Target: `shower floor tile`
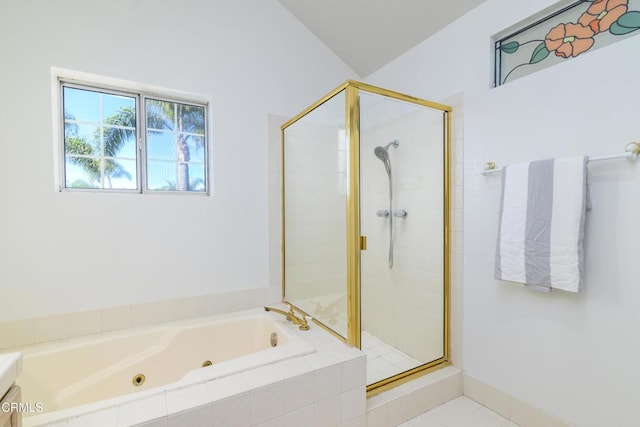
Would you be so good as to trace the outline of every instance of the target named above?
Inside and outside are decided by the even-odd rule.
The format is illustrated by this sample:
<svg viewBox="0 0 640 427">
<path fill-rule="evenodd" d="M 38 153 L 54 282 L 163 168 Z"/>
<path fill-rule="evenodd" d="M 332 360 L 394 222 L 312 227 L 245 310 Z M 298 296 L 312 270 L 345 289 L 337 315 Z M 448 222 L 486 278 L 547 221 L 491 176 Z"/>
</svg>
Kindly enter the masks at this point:
<svg viewBox="0 0 640 427">
<path fill-rule="evenodd" d="M 381 340 L 367 332 L 363 330 L 361 339 L 362 351 L 367 355 L 367 384 L 371 384 L 418 366 L 422 364 L 420 361 L 385 343 Z"/>
</svg>

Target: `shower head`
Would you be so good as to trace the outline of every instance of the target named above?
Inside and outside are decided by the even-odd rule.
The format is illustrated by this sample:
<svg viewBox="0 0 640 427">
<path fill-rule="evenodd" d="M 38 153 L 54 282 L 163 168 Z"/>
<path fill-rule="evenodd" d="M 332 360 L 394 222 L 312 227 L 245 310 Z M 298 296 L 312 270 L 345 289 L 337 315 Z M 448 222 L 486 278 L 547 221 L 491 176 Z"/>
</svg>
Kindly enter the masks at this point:
<svg viewBox="0 0 640 427">
<path fill-rule="evenodd" d="M 384 162 L 388 161 L 388 149 L 392 146 L 395 148 L 397 148 L 399 144 L 399 140 L 394 140 L 389 143 L 383 147 L 381 146 L 377 146 L 374 150 L 374 152 L 376 156 L 377 157 Z"/>
<path fill-rule="evenodd" d="M 375 155 L 381 160 L 386 163 L 389 159 L 388 151 L 387 148 L 381 146 L 377 146 L 374 151 Z"/>
<path fill-rule="evenodd" d="M 391 169 L 389 156 L 388 151 L 385 147 L 379 146 L 377 146 L 374 150 L 376 157 L 380 159 L 384 164 L 387 173 L 390 178 L 391 175 Z"/>
<path fill-rule="evenodd" d="M 391 175 L 391 168 L 388 150 L 392 145 L 395 148 L 397 148 L 399 144 L 399 140 L 394 140 L 386 145 L 385 147 L 377 146 L 374 150 L 374 154 L 384 163 L 386 171 L 389 176 Z"/>
</svg>

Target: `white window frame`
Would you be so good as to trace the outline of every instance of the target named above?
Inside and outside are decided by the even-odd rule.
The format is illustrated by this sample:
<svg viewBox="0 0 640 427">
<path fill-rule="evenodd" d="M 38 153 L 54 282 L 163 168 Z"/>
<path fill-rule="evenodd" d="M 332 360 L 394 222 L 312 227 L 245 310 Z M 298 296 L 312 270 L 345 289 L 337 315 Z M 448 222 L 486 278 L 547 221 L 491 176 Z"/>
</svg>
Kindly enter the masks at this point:
<svg viewBox="0 0 640 427">
<path fill-rule="evenodd" d="M 210 126 L 212 119 L 211 114 L 210 99 L 201 95 L 194 94 L 116 79 L 52 67 L 52 88 L 54 136 L 54 144 L 56 151 L 54 165 L 56 172 L 56 192 L 87 192 L 110 193 L 192 195 L 211 195 L 212 174 L 210 168 L 211 160 L 210 155 L 211 147 Z M 136 98 L 136 122 L 137 154 L 136 165 L 137 169 L 136 184 L 137 189 L 78 188 L 66 186 L 66 165 L 63 94 L 64 87 L 100 92 Z M 204 109 L 205 128 L 204 133 L 204 191 L 164 190 L 157 190 L 147 189 L 147 163 L 146 130 L 147 132 L 146 103 L 147 99 L 190 105 L 200 107 Z"/>
</svg>

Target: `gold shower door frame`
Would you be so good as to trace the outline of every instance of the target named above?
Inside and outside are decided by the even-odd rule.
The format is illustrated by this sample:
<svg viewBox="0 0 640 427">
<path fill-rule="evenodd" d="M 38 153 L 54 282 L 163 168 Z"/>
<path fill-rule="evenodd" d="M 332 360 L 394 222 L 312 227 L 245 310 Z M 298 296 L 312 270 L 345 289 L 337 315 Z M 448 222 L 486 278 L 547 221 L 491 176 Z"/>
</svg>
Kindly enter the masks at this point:
<svg viewBox="0 0 640 427">
<path fill-rule="evenodd" d="M 347 338 L 345 338 L 313 317 L 313 322 L 322 327 L 349 345 L 361 349 L 361 251 L 366 249 L 366 236 L 361 235 L 360 218 L 360 116 L 359 95 L 362 91 L 442 111 L 444 115 L 443 137 L 444 141 L 444 189 L 444 221 L 443 246 L 444 252 L 443 267 L 444 317 L 443 321 L 444 329 L 443 357 L 367 386 L 367 394 L 372 395 L 394 387 L 421 375 L 450 364 L 450 304 L 449 300 L 450 286 L 450 226 L 451 202 L 450 185 L 451 107 L 353 80 L 348 80 L 281 126 L 281 182 L 282 198 L 281 202 L 282 222 L 282 297 L 285 301 L 285 191 L 285 129 L 344 90 L 345 94 L 345 110 L 346 138 L 348 142 L 347 205 Z"/>
</svg>

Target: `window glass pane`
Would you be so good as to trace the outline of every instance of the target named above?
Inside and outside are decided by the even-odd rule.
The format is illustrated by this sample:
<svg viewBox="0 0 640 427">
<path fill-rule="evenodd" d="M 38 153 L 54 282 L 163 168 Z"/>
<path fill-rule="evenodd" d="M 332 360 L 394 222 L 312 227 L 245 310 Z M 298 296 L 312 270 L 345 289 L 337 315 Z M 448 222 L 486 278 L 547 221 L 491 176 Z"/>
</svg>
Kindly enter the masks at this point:
<svg viewBox="0 0 640 427">
<path fill-rule="evenodd" d="M 159 131 L 147 131 L 147 158 L 150 160 L 159 160 L 176 161 L 176 143 L 174 133 Z"/>
<path fill-rule="evenodd" d="M 146 110 L 147 136 L 146 140 L 148 177 L 147 190 L 206 191 L 206 167 L 205 108 L 181 103 L 147 99 L 145 104 Z M 173 168 L 167 167 L 169 163 Z"/>
<path fill-rule="evenodd" d="M 82 123 L 80 124 L 68 123 L 65 127 L 65 131 L 67 134 L 74 135 L 74 134 L 84 140 L 88 143 L 96 143 L 100 140 L 95 137 L 99 135 L 99 126 L 92 124 L 86 124 Z M 67 130 L 71 130 L 72 131 L 67 133 Z"/>
<path fill-rule="evenodd" d="M 127 189 L 132 190 L 137 188 L 137 184 L 134 179 L 136 172 L 136 160 L 126 160 L 120 159 L 116 161 L 109 159 L 105 159 L 105 169 L 108 173 L 105 173 L 105 188 L 118 189 Z"/>
<path fill-rule="evenodd" d="M 149 160 L 147 166 L 147 188 L 150 190 L 158 190 L 165 191 L 177 189 L 177 167 L 175 162 L 155 161 Z"/>
<path fill-rule="evenodd" d="M 136 158 L 136 134 L 135 129 L 117 128 L 109 126 L 104 126 L 102 129 L 102 135 L 97 135 L 97 138 L 101 138 L 101 140 L 104 145 L 104 153 L 106 156 L 123 158 Z"/>
<path fill-rule="evenodd" d="M 97 123 L 100 118 L 100 108 L 99 93 L 92 91 L 73 88 L 68 87 L 64 87 L 63 97 L 65 120 L 68 119 L 80 121 L 87 121 Z"/>
<path fill-rule="evenodd" d="M 66 156 L 65 165 L 66 178 L 65 187 L 70 188 L 101 188 L 100 184 L 99 167 L 96 163 L 95 159 L 77 157 L 75 156 Z"/>
<path fill-rule="evenodd" d="M 64 144 L 65 156 L 65 186 L 71 188 L 137 189 L 137 161 L 136 98 L 91 90 L 63 87 Z"/>
<path fill-rule="evenodd" d="M 175 104 L 173 103 L 163 101 L 147 99 L 146 103 L 147 129 L 168 130 L 174 131 L 175 115 Z"/>
<path fill-rule="evenodd" d="M 206 191 L 205 180 L 205 165 L 200 163 L 189 163 L 189 190 L 191 191 L 202 192 Z"/>
<path fill-rule="evenodd" d="M 204 135 L 205 129 L 204 108 L 195 106 L 191 106 L 182 104 L 178 104 L 177 107 L 179 122 L 181 125 L 180 131 L 187 132 L 200 135 Z"/>
<path fill-rule="evenodd" d="M 135 128 L 131 130 L 112 128 L 105 126 L 104 131 L 104 140 L 107 142 L 115 138 L 114 134 L 121 134 L 116 136 L 122 140 L 116 148 L 112 147 L 104 151 L 109 155 L 110 151 L 108 150 L 116 150 L 114 154 L 119 158 L 126 158 L 135 160 L 137 155 L 136 133 Z"/>
<path fill-rule="evenodd" d="M 205 163 L 205 138 L 189 135 L 184 137 L 189 149 L 190 156 L 189 160 L 193 162 L 198 162 Z"/>
<path fill-rule="evenodd" d="M 110 95 L 103 98 L 103 113 L 105 117 L 111 117 L 115 116 L 124 110 L 129 110 L 135 112 L 135 99 L 130 97 L 120 96 L 114 95 Z"/>
</svg>

